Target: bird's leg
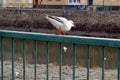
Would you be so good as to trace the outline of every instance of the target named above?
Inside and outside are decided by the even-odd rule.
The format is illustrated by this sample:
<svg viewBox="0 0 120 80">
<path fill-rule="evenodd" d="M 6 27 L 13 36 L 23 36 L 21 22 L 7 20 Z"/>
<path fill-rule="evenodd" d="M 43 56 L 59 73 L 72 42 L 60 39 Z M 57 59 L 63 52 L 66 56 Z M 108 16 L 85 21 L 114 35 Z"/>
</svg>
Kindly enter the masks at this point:
<svg viewBox="0 0 120 80">
<path fill-rule="evenodd" d="M 62 30 L 61 33 L 62 35 L 66 35 L 65 34 Z"/>
<path fill-rule="evenodd" d="M 58 31 L 55 29 L 54 28 L 54 32 L 57 36 L 58 35 Z"/>
<path fill-rule="evenodd" d="M 62 30 L 60 26 L 59 29 L 62 35 L 66 35 L 65 34 Z"/>
</svg>

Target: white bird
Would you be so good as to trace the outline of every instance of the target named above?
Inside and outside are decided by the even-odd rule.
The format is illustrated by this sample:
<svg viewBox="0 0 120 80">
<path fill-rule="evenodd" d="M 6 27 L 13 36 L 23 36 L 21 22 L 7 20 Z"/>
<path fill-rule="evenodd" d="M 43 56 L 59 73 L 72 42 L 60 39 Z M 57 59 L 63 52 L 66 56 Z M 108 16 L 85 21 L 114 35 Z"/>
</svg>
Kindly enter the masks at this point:
<svg viewBox="0 0 120 80">
<path fill-rule="evenodd" d="M 62 17 L 53 16 L 47 15 L 46 18 L 54 27 L 60 31 L 62 35 L 66 34 L 64 32 L 68 31 L 72 28 L 70 27 L 75 27 L 74 22 L 71 20 L 67 20 L 66 18 Z"/>
</svg>

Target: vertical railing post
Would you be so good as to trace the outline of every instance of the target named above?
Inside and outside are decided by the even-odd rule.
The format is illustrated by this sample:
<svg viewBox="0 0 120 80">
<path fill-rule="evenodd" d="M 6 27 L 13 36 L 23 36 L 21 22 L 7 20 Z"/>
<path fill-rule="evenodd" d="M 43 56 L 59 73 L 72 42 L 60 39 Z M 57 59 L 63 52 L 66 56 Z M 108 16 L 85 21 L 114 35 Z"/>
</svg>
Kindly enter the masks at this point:
<svg viewBox="0 0 120 80">
<path fill-rule="evenodd" d="M 118 80 L 120 80 L 120 48 L 118 48 Z"/>
<path fill-rule="evenodd" d="M 104 45 L 102 48 L 102 80 L 104 80 L 104 67 L 105 63 L 104 56 L 105 58 L 104 53 Z"/>
<path fill-rule="evenodd" d="M 90 46 L 88 44 L 87 51 L 87 80 L 89 80 L 89 75 L 90 63 Z"/>
<path fill-rule="evenodd" d="M 4 80 L 4 40 L 2 36 L 1 39 L 1 80 Z"/>
<path fill-rule="evenodd" d="M 76 59 L 76 46 L 77 45 L 73 44 L 73 80 L 75 80 L 75 71 Z"/>
<path fill-rule="evenodd" d="M 26 72 L 25 74 L 26 70 L 25 68 L 26 64 L 26 44 L 24 43 L 26 43 L 24 39 L 23 41 L 23 80 L 26 80 Z"/>
<path fill-rule="evenodd" d="M 59 69 L 59 80 L 61 80 L 61 73 L 62 61 L 62 43 L 59 43 L 60 56 L 59 57 L 60 62 Z"/>
<path fill-rule="evenodd" d="M 37 71 L 36 73 L 37 69 L 36 71 L 37 58 L 37 41 L 35 39 L 34 44 L 34 80 L 36 80 L 36 75 Z"/>
<path fill-rule="evenodd" d="M 47 63 L 46 68 L 46 80 L 49 80 L 49 42 L 47 40 L 46 45 L 46 65 Z"/>
<path fill-rule="evenodd" d="M 12 80 L 14 80 L 14 38 L 12 38 L 12 47 L 11 45 L 12 49 Z"/>
</svg>

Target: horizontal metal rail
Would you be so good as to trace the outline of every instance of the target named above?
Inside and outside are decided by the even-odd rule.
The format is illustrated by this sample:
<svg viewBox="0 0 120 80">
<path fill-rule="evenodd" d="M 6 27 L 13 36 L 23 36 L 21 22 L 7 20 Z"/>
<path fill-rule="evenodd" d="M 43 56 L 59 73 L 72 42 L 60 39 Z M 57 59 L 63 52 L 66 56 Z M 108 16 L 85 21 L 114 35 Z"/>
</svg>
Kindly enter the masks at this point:
<svg viewBox="0 0 120 80">
<path fill-rule="evenodd" d="M 67 43 L 72 44 L 72 62 L 73 66 L 72 66 L 73 71 L 72 80 L 75 80 L 76 78 L 76 69 L 75 71 L 76 67 L 75 68 L 76 64 L 76 44 L 81 44 L 89 46 L 87 48 L 87 54 L 86 52 L 87 56 L 87 78 L 85 79 L 89 80 L 89 76 L 90 62 L 90 47 L 91 45 L 100 46 L 102 47 L 102 75 L 101 73 L 102 77 L 102 80 L 104 80 L 104 67 L 105 69 L 104 65 L 105 65 L 104 61 L 105 55 L 104 56 L 105 49 L 104 51 L 105 47 L 114 47 L 118 48 L 118 80 L 120 80 L 120 39 L 105 38 L 89 37 L 78 36 L 64 35 L 47 34 L 43 33 L 26 32 L 14 31 L 4 30 L 0 30 L 1 44 L 1 80 L 4 80 L 4 38 L 11 38 L 11 48 L 12 46 L 11 50 L 12 62 L 12 73 L 11 77 L 12 75 L 12 80 L 14 80 L 14 53 L 15 55 L 14 50 L 14 39 L 22 39 L 22 47 L 23 63 L 23 80 L 26 80 L 26 56 L 27 58 L 26 53 L 26 40 L 34 40 L 34 80 L 37 80 L 37 73 L 36 75 L 37 71 L 36 65 L 37 63 L 37 40 L 40 41 L 38 40 L 42 41 L 46 41 L 46 80 L 49 80 L 49 55 L 50 55 L 49 51 L 50 47 L 49 43 L 52 42 L 58 42 L 59 44 L 59 56 L 60 54 L 59 61 L 59 80 L 62 80 L 62 49 L 63 46 L 62 43 Z"/>
<path fill-rule="evenodd" d="M 23 39 L 38 40 L 46 41 L 57 42 L 71 43 L 80 44 L 90 45 L 103 46 L 116 47 L 120 47 L 120 39 L 105 38 L 90 37 L 76 36 L 66 35 L 62 36 L 62 35 L 49 34 L 41 33 L 27 32 L 14 31 L 0 30 L 0 35 L 1 37 L 16 38 Z"/>
</svg>

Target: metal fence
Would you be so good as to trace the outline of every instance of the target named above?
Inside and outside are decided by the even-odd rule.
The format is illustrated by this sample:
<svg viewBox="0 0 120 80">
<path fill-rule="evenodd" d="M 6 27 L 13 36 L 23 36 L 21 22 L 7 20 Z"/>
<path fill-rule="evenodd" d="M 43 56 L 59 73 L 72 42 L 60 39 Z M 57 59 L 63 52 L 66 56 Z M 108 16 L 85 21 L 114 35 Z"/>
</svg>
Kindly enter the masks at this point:
<svg viewBox="0 0 120 80">
<path fill-rule="evenodd" d="M 12 51 L 11 49 L 12 57 L 12 73 L 11 77 L 12 75 L 12 80 L 14 80 L 14 39 L 22 39 L 23 50 L 22 54 L 23 52 L 23 80 L 26 80 L 26 63 L 25 59 L 26 55 L 26 40 L 34 40 L 34 80 L 36 80 L 36 72 L 37 56 L 37 41 L 46 41 L 46 80 L 49 80 L 49 43 L 51 42 L 55 42 L 59 43 L 59 55 L 60 53 L 59 59 L 60 63 L 59 61 L 59 80 L 63 80 L 61 78 L 62 74 L 61 76 L 62 60 L 62 43 L 66 43 L 74 45 L 72 46 L 73 48 L 72 52 L 73 54 L 72 63 L 73 69 L 72 67 L 73 71 L 72 80 L 76 80 L 75 77 L 76 73 L 75 68 L 76 70 L 76 45 L 79 44 L 85 45 L 89 46 L 87 48 L 87 80 L 89 80 L 90 66 L 90 46 L 94 45 L 97 46 L 102 46 L 102 75 L 101 73 L 102 77 L 102 80 L 104 80 L 104 67 L 105 69 L 104 63 L 105 65 L 104 60 L 104 48 L 107 47 L 114 47 L 118 48 L 118 78 L 116 79 L 120 80 L 120 39 L 115 39 L 103 38 L 89 37 L 75 36 L 63 35 L 65 36 L 60 35 L 46 34 L 40 33 L 26 32 L 12 31 L 4 30 L 0 30 L 1 44 L 1 80 L 4 80 L 4 38 L 11 38 L 11 43 Z"/>
</svg>

